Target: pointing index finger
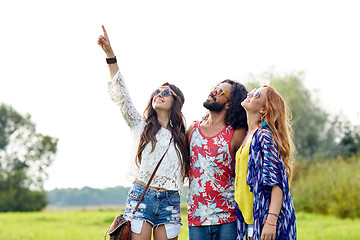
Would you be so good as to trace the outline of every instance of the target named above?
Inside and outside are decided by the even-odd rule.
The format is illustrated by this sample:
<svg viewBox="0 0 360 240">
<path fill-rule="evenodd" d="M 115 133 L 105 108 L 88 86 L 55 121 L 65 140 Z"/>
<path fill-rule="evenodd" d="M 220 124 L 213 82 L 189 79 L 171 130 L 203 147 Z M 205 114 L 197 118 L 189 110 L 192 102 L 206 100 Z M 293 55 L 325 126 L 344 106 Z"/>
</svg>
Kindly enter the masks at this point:
<svg viewBox="0 0 360 240">
<path fill-rule="evenodd" d="M 105 28 L 103 24 L 102 27 L 104 34 L 104 36 L 107 40 L 108 38 L 108 36 Z"/>
</svg>

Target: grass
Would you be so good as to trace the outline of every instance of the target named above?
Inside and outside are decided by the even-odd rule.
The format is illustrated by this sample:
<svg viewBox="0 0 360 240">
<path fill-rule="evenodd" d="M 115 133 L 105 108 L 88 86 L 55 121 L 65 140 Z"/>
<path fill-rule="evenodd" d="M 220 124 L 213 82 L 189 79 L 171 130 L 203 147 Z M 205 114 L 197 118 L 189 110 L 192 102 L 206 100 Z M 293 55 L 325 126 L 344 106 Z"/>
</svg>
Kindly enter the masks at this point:
<svg viewBox="0 0 360 240">
<path fill-rule="evenodd" d="M 84 208 L 74 208 L 60 209 L 51 209 L 51 211 L 23 213 L 0 213 L 0 239 L 15 240 L 60 240 L 72 240 L 76 239 L 87 240 L 95 240 L 104 239 L 105 232 L 112 222 L 117 214 L 123 212 L 123 209 L 112 209 L 99 210 Z M 188 239 L 188 235 L 186 215 L 183 215 L 183 225 L 181 229 L 179 240 L 183 240 Z"/>
<path fill-rule="evenodd" d="M 94 210 L 94 209 L 73 209 L 66 211 L 50 211 L 27 213 L 0 213 L 0 239 L 15 240 L 60 240 L 71 240 L 75 239 L 88 240 L 96 240 L 103 239 L 105 232 L 115 216 L 122 211 L 113 209 Z M 298 240 L 318 240 L 325 239 L 329 240 L 336 239 L 360 239 L 360 219 L 341 219 L 331 216 L 325 216 L 300 212 L 296 214 L 297 218 L 298 236 Z M 188 234 L 186 216 L 186 212 L 182 215 L 183 221 L 183 226 L 180 233 L 179 240 L 188 240 Z"/>
<path fill-rule="evenodd" d="M 360 219 L 342 219 L 332 216 L 327 216 L 307 213 L 299 212 L 301 213 L 296 213 L 298 238 L 300 240 L 320 240 L 351 239 L 360 239 Z"/>
</svg>

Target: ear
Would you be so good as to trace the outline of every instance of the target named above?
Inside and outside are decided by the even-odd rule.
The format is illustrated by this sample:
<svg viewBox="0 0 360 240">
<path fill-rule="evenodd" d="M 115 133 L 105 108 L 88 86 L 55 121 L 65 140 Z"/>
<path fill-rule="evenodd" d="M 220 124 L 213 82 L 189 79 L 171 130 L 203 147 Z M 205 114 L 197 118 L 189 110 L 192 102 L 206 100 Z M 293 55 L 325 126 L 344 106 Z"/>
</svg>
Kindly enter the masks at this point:
<svg viewBox="0 0 360 240">
<path fill-rule="evenodd" d="M 228 101 L 225 106 L 225 109 L 228 110 L 229 110 L 230 106 L 230 102 Z"/>
<path fill-rule="evenodd" d="M 263 108 L 261 108 L 260 112 L 261 114 L 265 114 L 266 112 L 266 110 L 264 106 Z"/>
</svg>

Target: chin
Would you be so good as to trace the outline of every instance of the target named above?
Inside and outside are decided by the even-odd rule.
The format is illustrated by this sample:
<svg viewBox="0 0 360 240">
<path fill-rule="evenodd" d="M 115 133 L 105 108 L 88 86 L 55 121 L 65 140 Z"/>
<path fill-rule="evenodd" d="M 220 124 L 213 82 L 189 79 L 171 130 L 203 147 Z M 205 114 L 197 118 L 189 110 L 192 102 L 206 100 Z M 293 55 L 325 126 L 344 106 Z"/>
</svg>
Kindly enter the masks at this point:
<svg viewBox="0 0 360 240">
<path fill-rule="evenodd" d="M 155 109 L 153 110 L 158 111 L 169 111 L 171 110 L 163 106 L 158 106 L 156 105 L 152 107 Z"/>
<path fill-rule="evenodd" d="M 159 110 L 163 108 L 162 107 L 157 105 L 153 105 L 153 109 L 155 110 Z"/>
</svg>

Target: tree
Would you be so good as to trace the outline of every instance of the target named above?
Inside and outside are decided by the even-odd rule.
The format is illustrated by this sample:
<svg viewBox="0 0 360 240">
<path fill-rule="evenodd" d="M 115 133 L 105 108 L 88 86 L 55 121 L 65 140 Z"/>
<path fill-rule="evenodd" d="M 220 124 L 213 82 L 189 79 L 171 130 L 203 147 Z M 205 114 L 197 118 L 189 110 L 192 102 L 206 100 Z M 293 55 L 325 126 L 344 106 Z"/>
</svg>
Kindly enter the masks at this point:
<svg viewBox="0 0 360 240">
<path fill-rule="evenodd" d="M 47 203 L 46 199 L 46 195 L 43 189 L 44 182 L 47 178 L 46 170 L 54 160 L 56 155 L 58 139 L 38 133 L 37 134 L 35 124 L 32 122 L 29 113 L 23 116 L 17 112 L 10 106 L 0 104 L 0 212 L 9 211 L 32 211 L 40 210 L 45 207 Z"/>
<path fill-rule="evenodd" d="M 331 149 L 331 152 L 326 156 L 334 158 L 339 155 L 346 157 L 349 157 L 357 153 L 360 149 L 360 126 L 355 126 L 350 123 L 347 119 L 339 115 L 335 115 L 331 121 L 329 121 L 329 126 L 327 134 L 327 141 L 324 141 L 324 145 L 323 149 Z"/>
</svg>

